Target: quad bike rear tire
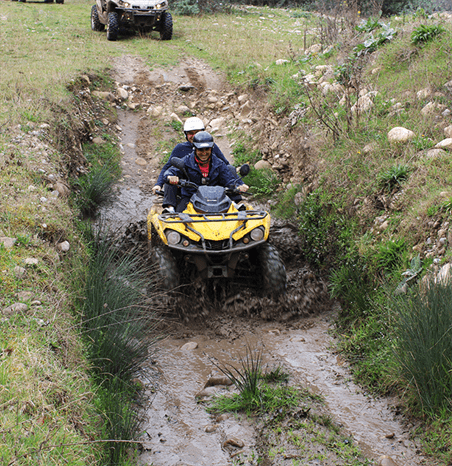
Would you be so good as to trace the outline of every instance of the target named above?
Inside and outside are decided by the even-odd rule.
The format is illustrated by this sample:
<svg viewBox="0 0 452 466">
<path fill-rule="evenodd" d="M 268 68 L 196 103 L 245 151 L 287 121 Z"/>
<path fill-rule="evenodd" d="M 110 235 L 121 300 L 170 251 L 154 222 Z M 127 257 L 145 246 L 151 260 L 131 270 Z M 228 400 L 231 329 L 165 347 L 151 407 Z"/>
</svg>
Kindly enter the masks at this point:
<svg viewBox="0 0 452 466">
<path fill-rule="evenodd" d="M 286 282 L 287 280 L 285 267 L 275 247 L 265 242 L 259 249 L 258 254 L 259 262 L 262 276 L 263 292 L 269 296 L 278 297 L 284 294 L 286 290 Z"/>
<path fill-rule="evenodd" d="M 151 248 L 150 258 L 158 267 L 159 283 L 165 291 L 170 291 L 178 287 L 180 283 L 179 273 L 176 261 L 171 252 L 166 247 L 160 246 L 156 246 Z"/>
<path fill-rule="evenodd" d="M 100 21 L 97 8 L 97 5 L 93 5 L 91 11 L 91 29 L 94 31 L 102 31 L 105 29 L 105 25 L 102 23 Z"/>
<path fill-rule="evenodd" d="M 171 40 L 173 31 L 173 24 L 172 15 L 168 12 L 164 12 L 161 19 L 160 34 L 160 39 L 163 40 Z"/>
<path fill-rule="evenodd" d="M 107 28 L 107 40 L 112 41 L 116 41 L 118 36 L 119 28 L 119 17 L 118 13 L 114 12 L 110 12 L 108 15 Z"/>
</svg>

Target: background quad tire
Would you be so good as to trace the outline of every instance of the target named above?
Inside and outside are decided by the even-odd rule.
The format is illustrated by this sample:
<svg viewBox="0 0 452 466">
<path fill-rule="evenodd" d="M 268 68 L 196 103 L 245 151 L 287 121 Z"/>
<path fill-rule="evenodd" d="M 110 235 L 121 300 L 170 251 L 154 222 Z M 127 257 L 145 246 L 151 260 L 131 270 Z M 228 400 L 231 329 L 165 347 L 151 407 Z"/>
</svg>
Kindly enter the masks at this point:
<svg viewBox="0 0 452 466">
<path fill-rule="evenodd" d="M 54 1 L 58 4 L 64 4 L 64 0 L 56 0 Z"/>
<path fill-rule="evenodd" d="M 161 19 L 160 34 L 160 39 L 163 40 L 171 40 L 173 31 L 173 23 L 172 16 L 169 12 L 165 12 L 162 17 Z"/>
<path fill-rule="evenodd" d="M 97 8 L 97 5 L 93 5 L 91 11 L 91 29 L 94 31 L 102 31 L 105 29 L 105 25 L 102 23 L 100 21 Z"/>
<path fill-rule="evenodd" d="M 119 26 L 119 17 L 118 13 L 114 12 L 110 12 L 108 15 L 107 30 L 107 40 L 112 41 L 116 41 L 118 36 Z"/>
<path fill-rule="evenodd" d="M 265 294 L 277 297 L 285 293 L 287 280 L 285 267 L 275 247 L 265 242 L 259 249 L 258 254 L 258 258 L 262 276 L 263 288 Z"/>
<path fill-rule="evenodd" d="M 156 246 L 151 249 L 150 258 L 158 267 L 158 272 L 161 286 L 168 291 L 172 290 L 178 287 L 180 283 L 179 273 L 176 261 L 171 252 L 165 246 Z"/>
</svg>

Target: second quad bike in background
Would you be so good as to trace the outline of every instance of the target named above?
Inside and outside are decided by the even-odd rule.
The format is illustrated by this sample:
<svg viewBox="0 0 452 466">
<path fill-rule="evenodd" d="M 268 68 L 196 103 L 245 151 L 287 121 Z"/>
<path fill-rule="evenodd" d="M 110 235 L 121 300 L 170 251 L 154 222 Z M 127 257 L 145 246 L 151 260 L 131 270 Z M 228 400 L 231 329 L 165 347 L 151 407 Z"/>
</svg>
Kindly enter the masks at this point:
<svg viewBox="0 0 452 466">
<path fill-rule="evenodd" d="M 111 41 L 117 40 L 118 34 L 121 27 L 130 30 L 137 30 L 143 32 L 149 32 L 154 30 L 160 32 L 160 40 L 171 40 L 173 31 L 173 24 L 172 17 L 168 9 L 168 0 L 132 0 L 128 1 L 118 0 L 96 0 L 96 4 L 92 6 L 91 13 L 91 28 L 95 31 L 102 31 L 107 27 L 107 39 Z"/>
<path fill-rule="evenodd" d="M 286 273 L 284 265 L 275 247 L 268 242 L 270 229 L 270 216 L 268 212 L 254 209 L 250 204 L 244 202 L 238 203 L 232 201 L 226 194 L 239 192 L 234 188 L 226 188 L 219 186 L 198 186 L 187 180 L 181 178 L 179 184 L 197 189 L 185 210 L 179 213 L 163 213 L 161 205 L 155 204 L 149 212 L 147 221 L 150 252 L 151 257 L 158 266 L 162 285 L 168 291 L 185 284 L 191 284 L 197 277 L 207 282 L 232 279 L 243 285 L 250 285 L 260 290 L 260 294 L 275 297 L 283 295 L 286 289 Z M 182 170 L 184 162 L 180 159 L 172 159 L 173 165 Z"/>
</svg>

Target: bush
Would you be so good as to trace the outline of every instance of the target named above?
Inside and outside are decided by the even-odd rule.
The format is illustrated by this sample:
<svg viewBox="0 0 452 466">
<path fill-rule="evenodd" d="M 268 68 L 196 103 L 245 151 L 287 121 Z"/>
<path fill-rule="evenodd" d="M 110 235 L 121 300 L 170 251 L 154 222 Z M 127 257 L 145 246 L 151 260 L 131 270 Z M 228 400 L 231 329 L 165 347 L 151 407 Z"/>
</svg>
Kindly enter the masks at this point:
<svg viewBox="0 0 452 466">
<path fill-rule="evenodd" d="M 444 32 L 444 28 L 439 25 L 422 25 L 416 28 L 415 28 L 411 35 L 411 40 L 414 45 L 423 45 L 428 42 L 432 40 L 437 36 Z"/>
<path fill-rule="evenodd" d="M 400 365 L 401 375 L 406 383 L 411 388 L 413 396 L 419 401 L 422 411 L 432 414 L 438 414 L 441 409 L 450 407 L 450 399 L 452 391 L 452 339 L 450 334 L 452 327 L 452 283 L 445 284 L 441 283 L 429 286 L 425 293 L 420 290 L 401 297 L 394 301 L 393 307 L 397 320 L 394 342 L 394 350 L 395 356 Z"/>
</svg>

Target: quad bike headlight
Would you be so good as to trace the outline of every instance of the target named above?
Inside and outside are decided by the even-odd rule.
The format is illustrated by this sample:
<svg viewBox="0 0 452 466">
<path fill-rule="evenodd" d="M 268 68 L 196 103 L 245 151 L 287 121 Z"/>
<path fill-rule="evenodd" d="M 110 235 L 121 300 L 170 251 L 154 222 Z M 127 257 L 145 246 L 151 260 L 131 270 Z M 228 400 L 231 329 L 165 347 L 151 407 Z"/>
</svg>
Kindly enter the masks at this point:
<svg viewBox="0 0 452 466">
<path fill-rule="evenodd" d="M 262 228 L 258 227 L 251 231 L 250 236 L 253 241 L 261 241 L 264 237 L 264 231 Z"/>
<path fill-rule="evenodd" d="M 123 7 L 128 8 L 130 7 L 130 3 L 122 1 L 123 0 L 119 0 L 118 2 L 119 6 Z"/>
<path fill-rule="evenodd" d="M 158 9 L 162 9 L 166 7 L 167 3 L 168 2 L 163 2 L 156 4 L 155 8 Z"/>
<path fill-rule="evenodd" d="M 177 232 L 173 230 L 167 230 L 165 233 L 169 245 L 175 245 L 179 243 L 181 239 L 181 235 Z"/>
</svg>

